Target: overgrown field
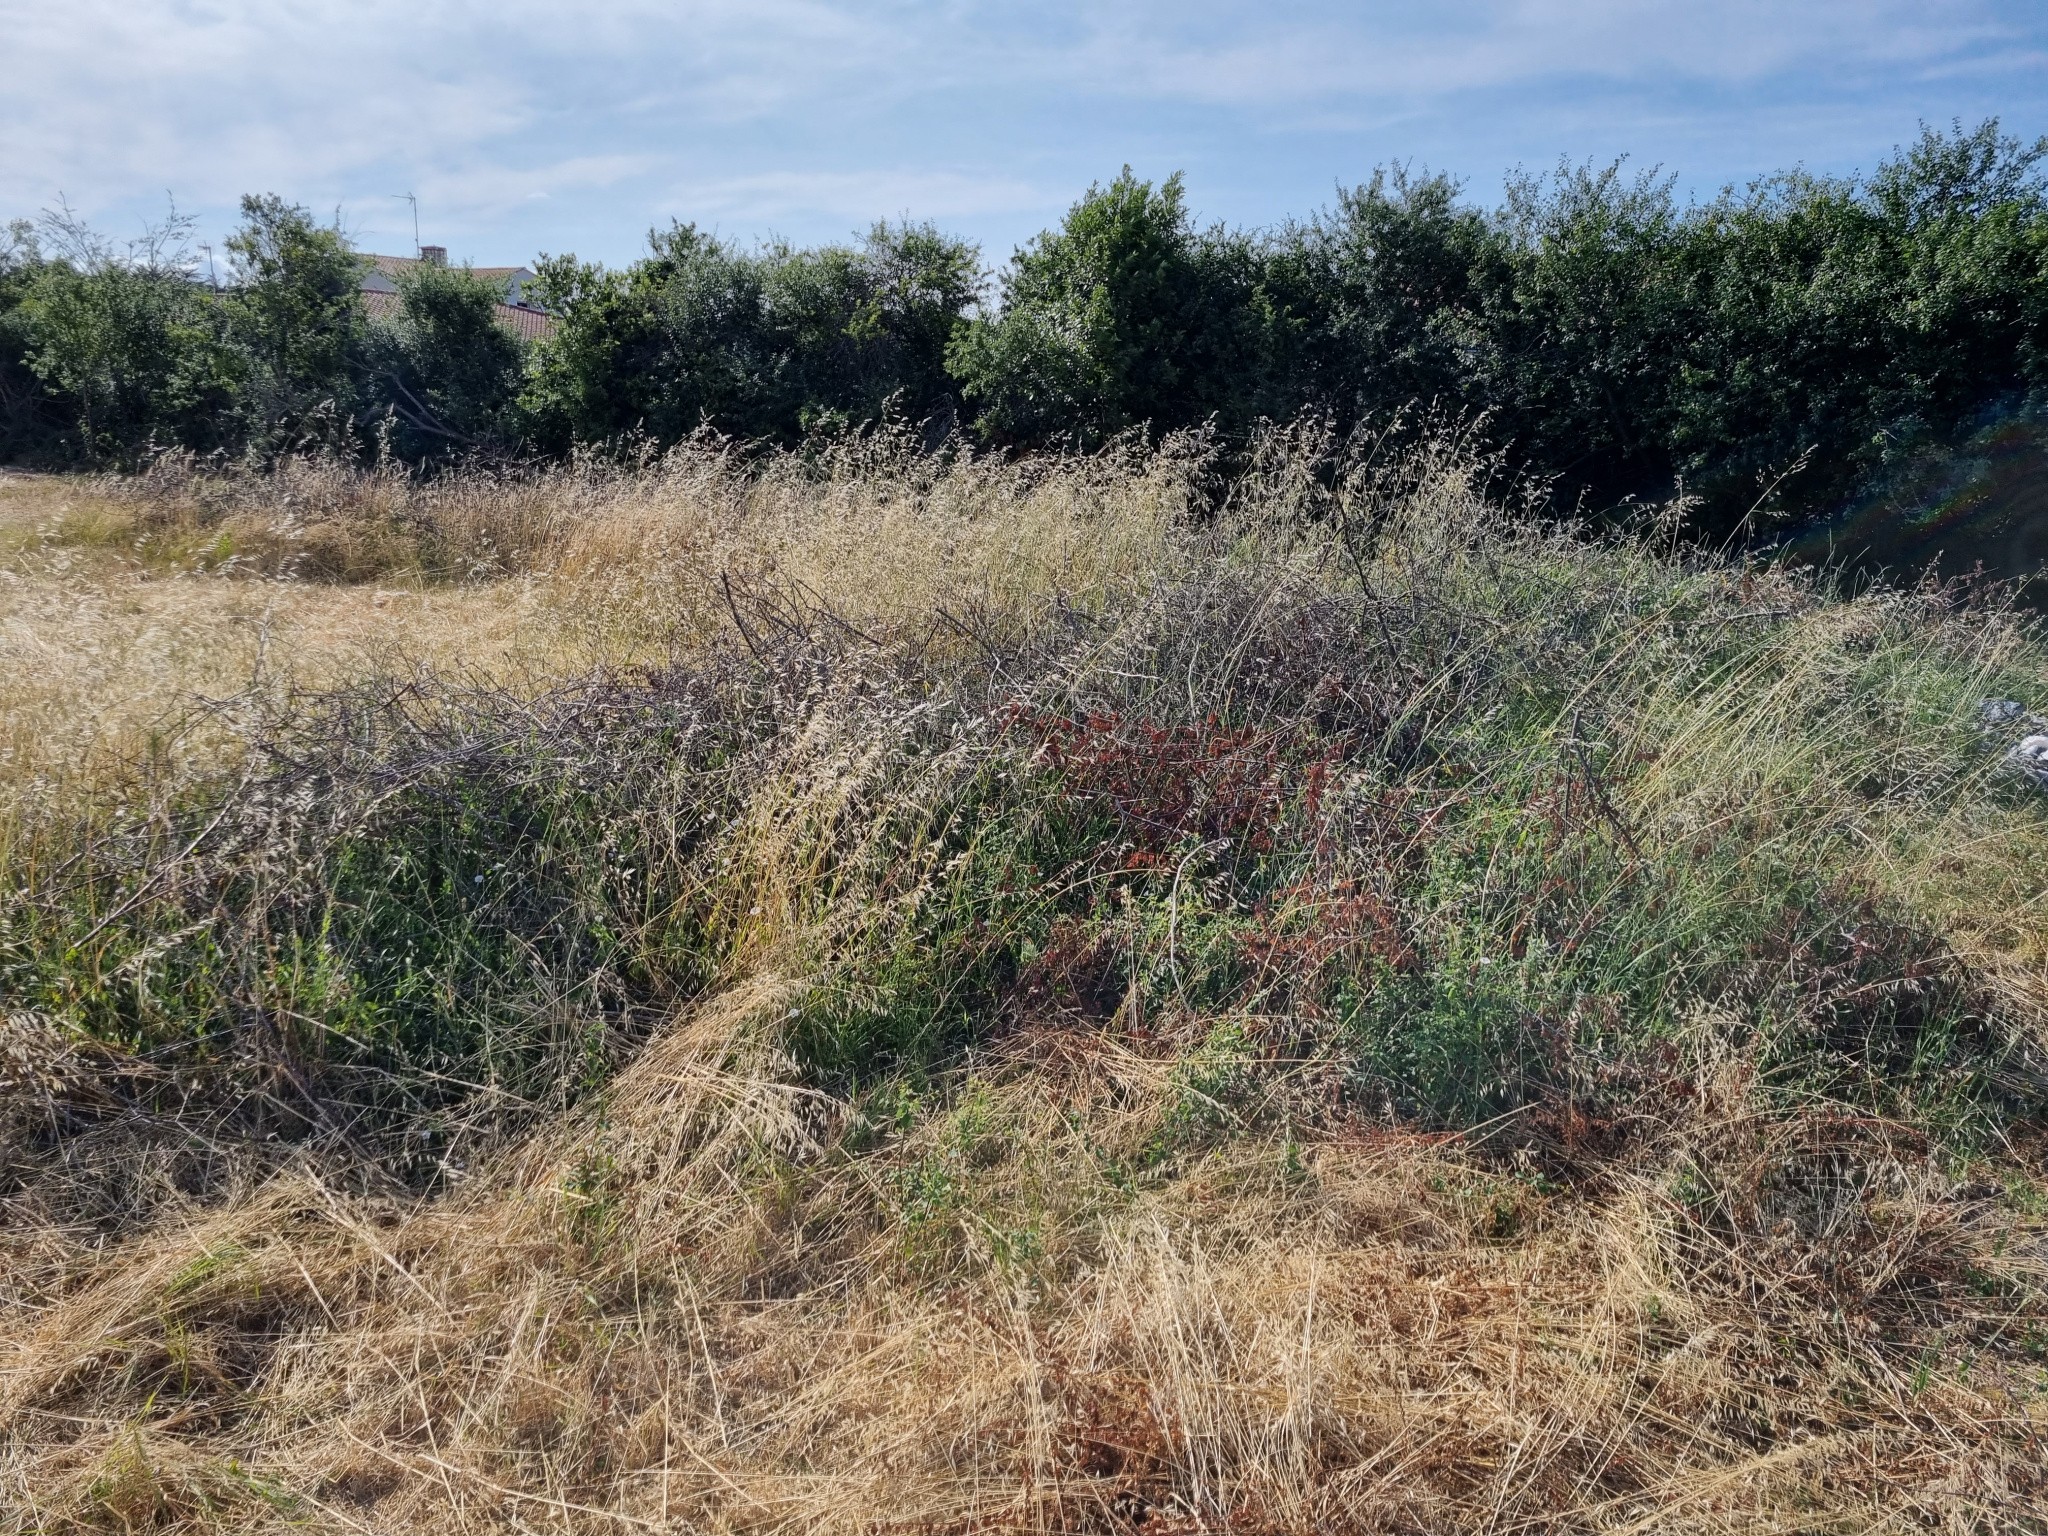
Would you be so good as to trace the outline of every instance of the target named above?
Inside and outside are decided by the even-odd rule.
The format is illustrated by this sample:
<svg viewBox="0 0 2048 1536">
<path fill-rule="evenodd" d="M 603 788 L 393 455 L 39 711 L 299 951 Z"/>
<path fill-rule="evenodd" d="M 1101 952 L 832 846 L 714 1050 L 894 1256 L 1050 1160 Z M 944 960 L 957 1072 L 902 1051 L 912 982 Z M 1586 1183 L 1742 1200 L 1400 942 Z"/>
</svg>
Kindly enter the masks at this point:
<svg viewBox="0 0 2048 1536">
<path fill-rule="evenodd" d="M 1980 588 L 1836 594 L 1805 576 L 1539 524 L 1455 442 L 1388 459 L 1273 434 L 1226 489 L 1197 445 L 1001 464 L 870 439 L 762 464 L 687 445 L 652 465 L 436 478 L 306 465 L 261 478 L 0 479 L 0 1508 L 13 1531 L 1986 1531 L 2048 1529 L 2048 797 L 2006 758 L 2048 704 L 2048 635 Z"/>
</svg>

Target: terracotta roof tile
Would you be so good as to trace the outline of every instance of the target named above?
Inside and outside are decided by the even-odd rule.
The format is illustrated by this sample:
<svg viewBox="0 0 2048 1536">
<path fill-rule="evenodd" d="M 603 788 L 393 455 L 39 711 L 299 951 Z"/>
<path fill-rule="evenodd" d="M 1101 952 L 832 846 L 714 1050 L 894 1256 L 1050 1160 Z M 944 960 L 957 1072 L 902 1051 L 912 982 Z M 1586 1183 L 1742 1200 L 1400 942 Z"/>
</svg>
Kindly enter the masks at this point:
<svg viewBox="0 0 2048 1536">
<path fill-rule="evenodd" d="M 421 264 L 422 258 L 369 254 L 365 258 L 374 268 L 388 276 L 395 276 Z M 468 269 L 476 276 L 488 279 L 508 279 L 530 273 L 530 269 L 523 266 L 475 266 Z"/>
<path fill-rule="evenodd" d="M 555 324 L 554 317 L 539 309 L 500 303 L 494 306 L 494 316 L 500 324 L 529 341 L 540 340 L 551 333 Z M 394 319 L 402 312 L 399 294 L 366 289 L 361 295 L 366 313 L 377 319 Z"/>
<path fill-rule="evenodd" d="M 495 315 L 499 322 L 529 340 L 538 341 L 550 335 L 555 327 L 555 317 L 544 311 L 531 307 L 500 304 L 495 306 Z"/>
</svg>

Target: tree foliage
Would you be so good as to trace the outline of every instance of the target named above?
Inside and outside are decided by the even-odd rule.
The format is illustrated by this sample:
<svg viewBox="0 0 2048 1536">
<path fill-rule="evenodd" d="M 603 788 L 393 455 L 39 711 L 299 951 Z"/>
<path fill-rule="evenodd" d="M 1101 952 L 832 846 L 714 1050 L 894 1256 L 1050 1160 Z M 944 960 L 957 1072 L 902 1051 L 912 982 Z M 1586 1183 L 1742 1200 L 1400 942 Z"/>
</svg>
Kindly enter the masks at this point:
<svg viewBox="0 0 2048 1536">
<path fill-rule="evenodd" d="M 224 342 L 219 315 L 191 276 L 185 242 L 191 225 L 174 212 L 124 248 L 115 248 L 62 209 L 43 219 L 39 243 L 26 230 L 18 233 L 16 330 L 26 366 L 48 396 L 30 408 L 54 424 L 63 458 L 130 463 L 156 442 L 213 447 L 239 384 L 239 360 Z"/>
<path fill-rule="evenodd" d="M 421 462 L 505 449 L 519 433 L 516 405 L 526 355 L 525 343 L 497 320 L 502 290 L 468 270 L 421 262 L 398 277 L 399 312 L 389 324 L 373 325 L 367 349 L 367 391 L 390 424 L 388 443 L 404 460 Z"/>
<path fill-rule="evenodd" d="M 274 195 L 244 197 L 241 206 L 244 223 L 227 241 L 236 280 L 223 301 L 228 325 L 248 362 L 244 426 L 252 443 L 271 450 L 345 446 L 363 400 L 359 364 L 368 326 L 360 295 L 361 264 L 338 228 L 317 226 L 307 211 Z"/>
<path fill-rule="evenodd" d="M 1125 169 L 1011 257 L 987 306 L 977 250 L 924 224 L 880 224 L 847 245 L 741 247 L 685 223 L 654 233 L 647 256 L 616 270 L 568 256 L 542 260 L 531 294 L 554 314 L 553 334 L 528 349 L 495 324 L 492 293 L 461 272 L 421 269 L 405 280 L 395 316 L 372 321 L 359 300 L 361 261 L 340 233 L 276 196 L 245 198 L 224 288 L 195 284 L 179 220 L 118 251 L 63 214 L 12 234 L 0 261 L 0 455 L 127 463 L 156 445 L 252 453 L 395 451 L 416 463 L 475 453 L 565 453 L 583 445 L 675 442 L 706 426 L 747 442 L 784 445 L 893 418 L 1013 451 L 1213 424 L 1228 445 L 1261 421 L 1317 413 L 1343 432 L 1420 406 L 1463 417 L 1512 462 L 1552 482 L 1559 504 L 1605 508 L 1690 491 L 1704 531 L 1736 530 L 1770 487 L 1787 510 L 1829 509 L 2048 386 L 2048 144 L 2012 140 L 1994 123 L 1924 132 L 1865 179 L 1790 173 L 1681 205 L 1669 176 L 1585 164 L 1512 179 L 1500 208 L 1474 206 L 1451 178 L 1392 167 L 1339 194 L 1330 209 L 1261 233 L 1198 225 L 1177 175 L 1155 185 Z"/>
<path fill-rule="evenodd" d="M 684 223 L 652 235 L 650 256 L 620 271 L 566 257 L 542 261 L 535 292 L 558 316 L 556 330 L 537 351 L 524 402 L 540 440 L 557 448 L 639 434 L 659 443 L 673 442 L 706 425 L 749 440 L 794 442 L 812 430 L 873 422 L 891 410 L 910 420 L 952 416 L 952 386 L 945 367 L 945 345 L 977 289 L 976 252 L 927 225 L 876 225 L 861 244 L 805 251 L 781 243 L 748 252 Z"/>
<path fill-rule="evenodd" d="M 64 418 L 31 363 L 36 340 L 26 301 L 42 277 L 45 263 L 32 223 L 17 218 L 0 233 L 0 463 L 31 456 L 62 434 Z"/>
<path fill-rule="evenodd" d="M 962 328 L 949 360 L 988 440 L 1010 444 L 1058 439 L 1089 446 L 1135 426 L 1177 427 L 1215 414 L 1238 420 L 1257 399 L 1244 386 L 1255 381 L 1260 348 L 1259 249 L 1249 237 L 1193 227 L 1178 174 L 1156 188 L 1125 169 L 1109 186 L 1091 188 L 1060 225 L 1017 252 L 1003 279 L 1001 311 Z"/>
</svg>

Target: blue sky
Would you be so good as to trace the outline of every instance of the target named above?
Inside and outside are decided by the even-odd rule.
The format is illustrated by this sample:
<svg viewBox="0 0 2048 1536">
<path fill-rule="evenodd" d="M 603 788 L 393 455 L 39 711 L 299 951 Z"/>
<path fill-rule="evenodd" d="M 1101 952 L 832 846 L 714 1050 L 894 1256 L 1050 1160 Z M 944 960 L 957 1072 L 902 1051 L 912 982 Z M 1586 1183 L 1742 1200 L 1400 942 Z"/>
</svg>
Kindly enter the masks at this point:
<svg viewBox="0 0 2048 1536">
<path fill-rule="evenodd" d="M 0 216 L 32 214 L 62 196 L 111 234 L 129 234 L 172 193 L 210 238 L 229 228 L 237 193 L 271 189 L 340 217 L 366 250 L 410 249 L 411 213 L 392 193 L 417 193 L 423 238 L 485 265 L 567 250 L 615 263 L 638 254 L 649 226 L 682 217 L 739 238 L 839 239 L 881 216 L 913 215 L 979 240 L 992 264 L 1126 162 L 1148 177 L 1184 169 L 1191 203 L 1203 217 L 1256 226 L 1315 209 L 1380 163 L 1401 158 L 1456 173 L 1489 202 L 1509 167 L 1548 168 L 1561 156 L 1664 165 L 1695 193 L 1796 163 L 1834 172 L 1868 167 L 1926 121 L 1998 115 L 2025 137 L 2048 132 L 2048 4 L 2040 0 L 1392 0 L 1388 3 L 1009 0 L 496 0 L 491 5 L 408 0 L 0 0 Z"/>
</svg>

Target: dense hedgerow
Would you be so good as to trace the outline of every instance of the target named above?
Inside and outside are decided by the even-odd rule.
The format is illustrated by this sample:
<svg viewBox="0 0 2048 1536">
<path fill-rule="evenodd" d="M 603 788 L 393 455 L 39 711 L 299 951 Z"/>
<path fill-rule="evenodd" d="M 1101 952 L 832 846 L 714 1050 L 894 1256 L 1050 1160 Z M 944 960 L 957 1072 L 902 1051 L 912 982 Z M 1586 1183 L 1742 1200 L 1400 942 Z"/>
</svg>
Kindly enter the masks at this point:
<svg viewBox="0 0 2048 1536">
<path fill-rule="evenodd" d="M 192 284 L 173 225 L 120 254 L 66 219 L 16 226 L 0 269 L 0 452 L 22 461 L 134 464 L 163 448 L 269 457 L 319 444 L 412 461 L 665 448 L 703 429 L 783 448 L 889 419 L 927 426 L 934 442 L 957 423 L 1004 448 L 1095 447 L 1133 429 L 1161 435 L 1210 423 L 1241 447 L 1261 423 L 1320 412 L 1344 432 L 1418 409 L 1464 419 L 1550 487 L 1552 507 L 1603 511 L 1688 493 L 1696 527 L 1717 538 L 1757 532 L 1759 517 L 1823 513 L 1919 470 L 1987 420 L 2034 409 L 2048 376 L 2048 142 L 2025 146 L 1986 125 L 1927 132 L 1865 178 L 1785 174 L 1683 206 L 1664 177 L 1587 166 L 1513 180 L 1501 209 L 1475 208 L 1448 177 L 1383 170 L 1316 216 L 1260 233 L 1197 226 L 1176 176 L 1155 187 L 1125 171 L 1012 256 L 991 293 L 973 248 L 923 225 L 878 225 L 855 246 L 738 248 L 682 223 L 652 236 L 650 255 L 616 272 L 568 256 L 541 261 L 537 294 L 557 314 L 555 333 L 529 350 L 494 329 L 483 293 L 449 272 L 407 286 L 397 319 L 371 325 L 355 298 L 346 243 L 276 197 L 247 199 L 226 288 Z"/>
</svg>

